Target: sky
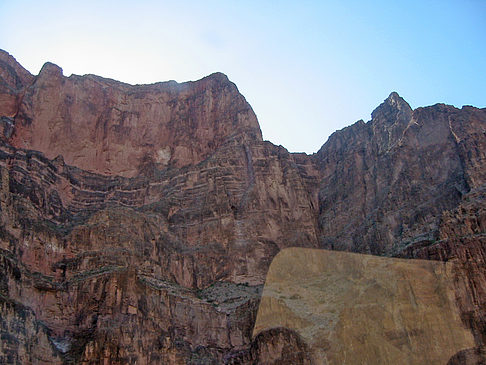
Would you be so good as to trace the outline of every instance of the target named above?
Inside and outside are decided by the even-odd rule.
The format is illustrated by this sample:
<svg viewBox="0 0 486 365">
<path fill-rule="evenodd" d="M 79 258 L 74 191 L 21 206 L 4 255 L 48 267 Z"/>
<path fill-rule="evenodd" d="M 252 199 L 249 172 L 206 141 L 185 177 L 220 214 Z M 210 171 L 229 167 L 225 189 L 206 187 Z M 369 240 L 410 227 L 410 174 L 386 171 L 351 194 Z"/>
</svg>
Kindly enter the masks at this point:
<svg viewBox="0 0 486 365">
<path fill-rule="evenodd" d="M 207 0 L 203 1 L 107 0 L 62 1 L 0 0 L 0 47 L 11 54 L 33 74 L 37 74 L 44 63 L 50 61 L 63 68 L 64 75 L 95 74 L 133 84 L 173 80 L 180 82 L 199 79 L 216 71 L 225 73 L 250 103 L 259 120 L 264 138 L 293 152 L 315 153 L 332 133 L 361 119 L 368 122 L 371 112 L 393 91 L 398 92 L 413 108 L 440 103 L 486 107 L 486 0 L 332 1 Z"/>
</svg>

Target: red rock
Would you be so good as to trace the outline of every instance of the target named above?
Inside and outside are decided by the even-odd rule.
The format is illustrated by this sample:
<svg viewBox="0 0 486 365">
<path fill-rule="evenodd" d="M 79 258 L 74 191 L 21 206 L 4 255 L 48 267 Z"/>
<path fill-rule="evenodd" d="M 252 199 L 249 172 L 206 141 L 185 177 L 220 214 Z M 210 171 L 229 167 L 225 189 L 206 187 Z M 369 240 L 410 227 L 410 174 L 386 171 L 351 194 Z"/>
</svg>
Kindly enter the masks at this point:
<svg viewBox="0 0 486 365">
<path fill-rule="evenodd" d="M 12 122 L 18 111 L 22 95 L 26 87 L 32 83 L 34 77 L 18 63 L 11 55 L 0 49 L 0 116 L 5 118 L 0 119 L 0 124 L 3 130 Z"/>
<path fill-rule="evenodd" d="M 413 110 L 396 94 L 391 95 L 367 123 L 361 122 L 335 133 L 316 155 L 294 154 L 263 140 L 255 115 L 234 84 L 221 74 L 214 74 L 198 81 L 179 84 L 172 82 L 133 86 L 91 75 L 64 77 L 60 68 L 47 63 L 37 77 L 31 76 L 6 53 L 0 53 L 0 119 L 3 132 L 0 144 L 1 189 L 0 262 L 2 298 L 9 303 L 20 303 L 31 313 L 23 319 L 19 313 L 5 308 L 0 311 L 8 324 L 21 320 L 26 332 L 14 334 L 19 354 L 27 347 L 30 355 L 20 355 L 19 362 L 36 361 L 91 363 L 192 363 L 252 362 L 256 357 L 281 359 L 281 341 L 288 341 L 298 353 L 301 342 L 288 332 L 271 334 L 252 344 L 251 336 L 262 285 L 271 260 L 283 248 L 293 246 L 334 248 L 378 254 L 448 260 L 456 254 L 464 265 L 458 272 L 457 298 L 463 311 L 463 320 L 475 331 L 479 354 L 484 341 L 484 241 L 483 198 L 486 109 L 439 105 Z M 32 326 L 39 321 L 45 325 L 47 335 Z M 46 341 L 52 347 L 52 356 L 44 358 Z M 11 325 L 5 325 L 2 334 L 11 333 Z M 434 240 L 443 245 L 434 250 Z"/>
<path fill-rule="evenodd" d="M 61 154 L 67 163 L 95 173 L 132 177 L 141 172 L 148 172 L 154 167 L 163 168 L 168 165 L 178 167 L 197 164 L 206 158 L 230 138 L 261 140 L 261 132 L 255 115 L 247 102 L 225 75 L 217 73 L 198 81 L 179 84 L 173 81 L 148 85 L 130 85 L 92 75 L 64 77 L 61 68 L 51 63 L 46 63 L 32 85 L 26 88 L 17 114 L 15 131 L 9 141 L 14 147 L 43 151 L 50 160 Z"/>
</svg>

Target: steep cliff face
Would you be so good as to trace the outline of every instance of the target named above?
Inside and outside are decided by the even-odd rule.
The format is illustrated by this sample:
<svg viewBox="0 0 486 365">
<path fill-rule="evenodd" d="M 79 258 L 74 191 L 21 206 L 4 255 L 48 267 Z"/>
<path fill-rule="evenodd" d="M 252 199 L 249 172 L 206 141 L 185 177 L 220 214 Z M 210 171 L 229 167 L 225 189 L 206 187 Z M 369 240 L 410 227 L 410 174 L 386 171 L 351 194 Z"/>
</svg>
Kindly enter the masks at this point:
<svg viewBox="0 0 486 365">
<path fill-rule="evenodd" d="M 23 92 L 24 89 L 33 81 L 34 77 L 18 63 L 16 61 L 13 57 L 0 49 L 0 115 L 9 118 L 13 118 L 17 113 Z"/>
<path fill-rule="evenodd" d="M 259 128 L 251 108 L 224 75 L 217 74 L 193 83 L 130 86 L 92 76 L 64 78 L 56 66 L 48 64 L 32 82 L 20 89 L 18 109 L 4 133 L 0 156 L 2 171 L 2 255 L 5 259 L 4 300 L 17 301 L 33 311 L 33 322 L 44 324 L 52 357 L 48 362 L 124 363 L 136 360 L 140 363 L 219 363 L 248 348 L 262 284 L 272 257 L 283 247 L 294 245 L 316 247 L 317 169 L 303 155 L 290 155 L 285 149 L 262 141 Z M 130 100 L 129 113 L 141 113 L 134 129 L 127 124 L 127 134 L 117 139 L 110 114 L 122 94 Z M 164 162 L 149 161 L 141 165 L 137 159 L 126 158 L 90 160 L 98 151 L 109 154 L 118 148 L 134 157 L 140 152 L 170 150 L 170 158 Z M 32 349 L 33 354 L 40 357 L 46 351 L 28 338 L 19 337 L 15 340 Z M 97 134 L 95 119 L 106 114 L 106 134 Z M 189 159 L 181 159 L 177 153 L 187 147 L 192 151 Z M 158 123 L 148 116 L 151 107 L 159 119 Z M 82 108 L 91 103 L 95 105 L 92 113 Z M 72 103 L 69 109 L 63 104 L 70 96 Z M 24 355 L 18 362 L 29 361 Z"/>
<path fill-rule="evenodd" d="M 410 246 L 403 252 L 401 256 L 436 260 L 455 262 L 454 279 L 457 301 L 462 313 L 463 321 L 473 330 L 478 346 L 478 352 L 483 352 L 483 356 L 486 360 L 486 308 L 486 211 L 485 206 L 486 194 L 484 186 L 467 194 L 458 207 L 452 210 L 443 212 L 440 223 L 438 239 L 432 242 L 426 241 Z M 467 363 L 464 359 L 456 363 Z"/>
<path fill-rule="evenodd" d="M 36 77 L 31 75 L 8 54 L 0 51 L 0 133 L 1 202 L 0 250 L 2 334 L 11 340 L 0 352 L 20 363 L 206 363 L 249 363 L 281 352 L 287 340 L 287 361 L 309 362 L 301 337 L 286 329 L 268 331 L 252 339 L 252 332 L 264 280 L 272 258 L 283 248 L 296 246 L 335 249 L 389 255 L 459 261 L 456 293 L 463 321 L 474 330 L 478 351 L 484 342 L 485 275 L 482 208 L 484 204 L 486 110 L 467 107 L 435 106 L 413 110 L 395 92 L 373 113 L 371 122 L 360 122 L 334 134 L 316 155 L 294 154 L 263 140 L 256 117 L 245 99 L 223 74 L 214 74 L 198 81 L 179 84 L 172 82 L 133 86 L 91 75 L 63 77 L 60 67 L 47 63 Z"/>
<path fill-rule="evenodd" d="M 67 163 L 95 173 L 132 177 L 142 172 L 148 173 L 155 167 L 162 168 L 169 165 L 179 167 L 200 162 L 210 155 L 229 138 L 261 140 L 261 132 L 255 115 L 247 102 L 225 75 L 217 73 L 195 82 L 179 84 L 173 81 L 148 85 L 130 85 L 92 75 L 64 77 L 60 67 L 47 62 L 33 82 L 23 74 L 8 81 L 15 83 L 15 87 L 24 87 L 20 104 L 15 114 L 15 131 L 9 140 L 12 145 L 22 148 L 43 151 L 48 159 L 61 155 Z"/>
<path fill-rule="evenodd" d="M 369 123 L 359 122 L 334 134 L 315 156 L 323 174 L 319 195 L 319 219 L 320 247 L 381 255 L 428 259 L 454 262 L 456 296 L 462 315 L 463 322 L 473 329 L 478 347 L 470 354 L 458 357 L 457 363 L 475 363 L 476 356 L 484 356 L 486 325 L 486 285 L 484 204 L 485 205 L 486 110 L 466 106 L 461 109 L 442 104 L 411 110 L 407 103 L 393 92 L 372 114 L 372 119 Z"/>
<path fill-rule="evenodd" d="M 393 255 L 417 241 L 438 239 L 441 212 L 455 208 L 466 194 L 484 184 L 484 155 L 486 110 L 467 107 L 460 109 L 441 104 L 412 111 L 406 102 L 393 92 L 389 98 L 373 112 L 371 121 L 366 124 L 362 121 L 334 134 L 315 156 L 323 172 L 319 200 L 319 226 L 324 247 L 377 254 Z"/>
</svg>

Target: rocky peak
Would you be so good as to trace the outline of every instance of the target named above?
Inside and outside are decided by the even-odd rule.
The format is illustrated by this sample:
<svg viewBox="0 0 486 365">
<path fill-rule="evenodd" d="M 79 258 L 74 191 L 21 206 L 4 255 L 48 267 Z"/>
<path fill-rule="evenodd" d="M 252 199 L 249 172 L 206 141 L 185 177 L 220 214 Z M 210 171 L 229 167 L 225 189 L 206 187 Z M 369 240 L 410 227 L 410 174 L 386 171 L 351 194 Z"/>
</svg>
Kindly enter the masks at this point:
<svg viewBox="0 0 486 365">
<path fill-rule="evenodd" d="M 5 51 L 0 49 L 0 91 L 6 86 L 16 90 L 23 88 L 33 80 L 33 76 L 23 67 L 17 62 L 15 58 Z"/>
<path fill-rule="evenodd" d="M 392 92 L 385 101 L 372 112 L 372 119 L 370 124 L 373 134 L 376 139 L 378 152 L 381 153 L 385 152 L 392 148 L 400 138 L 411 120 L 413 111 L 409 104 L 395 92 Z"/>
<path fill-rule="evenodd" d="M 389 116 L 388 113 L 401 112 L 399 111 L 406 112 L 411 112 L 412 110 L 408 103 L 396 92 L 394 90 L 384 101 L 384 102 L 377 107 L 372 113 L 372 119 L 380 118 L 380 115 L 384 115 Z"/>
<path fill-rule="evenodd" d="M 230 82 L 228 76 L 225 74 L 221 72 L 215 72 L 203 78 L 202 80 L 212 80 L 223 83 L 228 83 Z"/>
<path fill-rule="evenodd" d="M 362 119 L 351 125 L 333 133 L 317 153 L 321 162 L 329 158 L 337 159 L 341 158 L 343 151 L 349 151 L 354 148 L 361 149 L 366 144 L 372 142 L 376 145 L 379 152 L 385 152 L 397 142 L 412 119 L 412 110 L 408 103 L 396 92 L 392 92 L 387 99 L 372 112 L 372 119 L 366 124 Z"/>
<path fill-rule="evenodd" d="M 410 108 L 407 102 L 401 97 L 400 97 L 398 93 L 394 91 L 393 90 L 385 101 L 385 103 L 387 103 L 398 108 L 399 110 L 404 105 L 409 108 Z"/>
<path fill-rule="evenodd" d="M 0 118 L 6 117 L 9 118 L 13 118 L 17 113 L 20 100 L 20 96 L 24 89 L 28 85 L 33 81 L 34 77 L 14 59 L 15 58 L 8 53 L 0 49 Z"/>
<path fill-rule="evenodd" d="M 45 62 L 39 73 L 39 78 L 40 76 L 45 77 L 50 77 L 54 76 L 58 77 L 63 76 L 63 72 L 62 68 L 55 64 L 50 62 Z"/>
</svg>

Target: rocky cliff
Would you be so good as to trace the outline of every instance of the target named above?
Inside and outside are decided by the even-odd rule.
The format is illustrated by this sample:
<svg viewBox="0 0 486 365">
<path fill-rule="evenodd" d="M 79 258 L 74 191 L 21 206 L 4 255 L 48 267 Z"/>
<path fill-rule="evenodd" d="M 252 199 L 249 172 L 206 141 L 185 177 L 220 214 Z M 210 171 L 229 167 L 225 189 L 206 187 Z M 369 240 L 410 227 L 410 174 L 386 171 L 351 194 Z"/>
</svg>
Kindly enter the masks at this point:
<svg viewBox="0 0 486 365">
<path fill-rule="evenodd" d="M 54 64 L 46 63 L 35 80 L 24 88 L 15 113 L 16 128 L 9 142 L 18 147 L 41 151 L 51 159 L 61 154 L 67 163 L 95 173 L 131 177 L 150 169 L 171 166 L 180 167 L 199 163 L 217 150 L 227 138 L 261 140 L 261 133 L 256 117 L 251 108 L 237 89 L 223 74 L 213 74 L 199 81 L 180 84 L 170 82 L 139 86 L 134 86 L 98 77 L 93 75 L 64 77 L 60 68 Z"/>
<path fill-rule="evenodd" d="M 394 92 L 375 110 L 369 123 L 359 122 L 332 135 L 316 155 L 294 154 L 263 140 L 254 112 L 234 85 L 223 74 L 213 74 L 201 80 L 180 84 L 173 82 L 133 86 L 91 75 L 64 77 L 60 68 L 49 63 L 34 77 L 5 52 L 0 52 L 0 166 L 1 170 L 0 283 L 0 363 L 147 363 L 250 363 L 254 352 L 272 343 L 301 347 L 301 340 L 291 333 L 276 331 L 251 339 L 265 276 L 272 259 L 282 248 L 298 246 L 362 252 L 381 255 L 457 261 L 455 294 L 463 322 L 473 331 L 478 352 L 486 341 L 485 215 L 484 207 L 486 136 L 486 109 L 439 105 L 413 110 Z M 298 361 L 306 361 L 306 354 L 288 353 Z"/>
</svg>

